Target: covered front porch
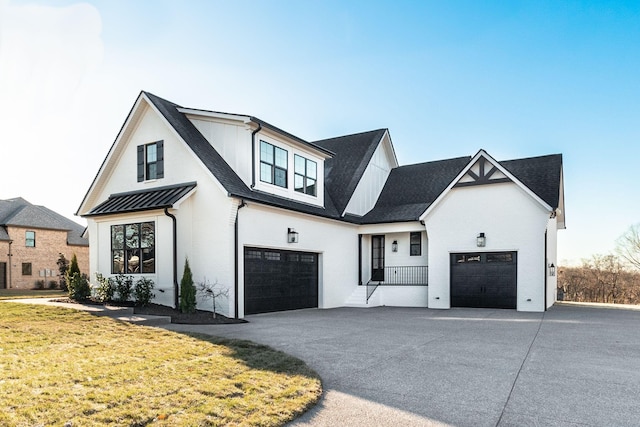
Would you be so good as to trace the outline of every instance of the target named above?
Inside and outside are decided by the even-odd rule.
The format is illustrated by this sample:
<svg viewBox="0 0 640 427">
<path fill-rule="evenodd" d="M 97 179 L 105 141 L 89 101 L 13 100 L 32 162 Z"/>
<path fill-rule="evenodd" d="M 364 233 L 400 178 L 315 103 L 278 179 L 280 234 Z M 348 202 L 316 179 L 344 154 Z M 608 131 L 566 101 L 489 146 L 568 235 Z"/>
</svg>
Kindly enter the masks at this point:
<svg viewBox="0 0 640 427">
<path fill-rule="evenodd" d="M 358 237 L 359 245 L 358 286 L 345 305 L 366 306 L 390 305 L 427 307 L 428 298 L 428 245 L 426 230 L 420 222 L 415 222 L 369 225 L 361 227 L 361 232 Z"/>
</svg>

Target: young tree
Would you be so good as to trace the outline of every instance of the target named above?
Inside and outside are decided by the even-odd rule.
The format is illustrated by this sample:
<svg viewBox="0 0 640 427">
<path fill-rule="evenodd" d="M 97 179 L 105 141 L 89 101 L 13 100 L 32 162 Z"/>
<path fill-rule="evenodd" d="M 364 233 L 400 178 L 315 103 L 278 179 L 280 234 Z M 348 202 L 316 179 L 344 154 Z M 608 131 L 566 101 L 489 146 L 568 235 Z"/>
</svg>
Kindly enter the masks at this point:
<svg viewBox="0 0 640 427">
<path fill-rule="evenodd" d="M 625 259 L 632 265 L 640 270 L 640 223 L 633 225 L 621 236 L 620 236 L 616 242 L 616 252 Z"/>
<path fill-rule="evenodd" d="M 189 264 L 188 259 L 185 259 L 185 265 L 183 274 L 180 285 L 180 311 L 184 313 L 194 313 L 196 309 L 196 289 L 193 282 L 192 273 Z"/>
<path fill-rule="evenodd" d="M 57 263 L 59 271 L 59 283 L 60 287 L 63 291 L 67 291 L 67 285 L 66 278 L 69 266 L 69 262 L 66 258 L 64 254 L 60 253 L 58 258 Z"/>
<path fill-rule="evenodd" d="M 216 300 L 221 297 L 228 297 L 229 293 L 229 288 L 219 285 L 217 281 L 212 284 L 205 278 L 204 282 L 199 282 L 197 288 L 197 292 L 205 299 L 211 299 L 213 306 L 213 316 L 215 319 L 217 315 L 216 308 Z"/>
</svg>

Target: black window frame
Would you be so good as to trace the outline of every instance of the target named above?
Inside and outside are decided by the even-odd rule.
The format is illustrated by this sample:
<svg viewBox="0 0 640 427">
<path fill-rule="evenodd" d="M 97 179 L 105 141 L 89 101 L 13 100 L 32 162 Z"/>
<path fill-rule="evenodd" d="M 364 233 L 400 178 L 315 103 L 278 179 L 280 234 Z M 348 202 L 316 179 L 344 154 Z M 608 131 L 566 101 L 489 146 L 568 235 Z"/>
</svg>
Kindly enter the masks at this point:
<svg viewBox="0 0 640 427">
<path fill-rule="evenodd" d="M 160 140 L 154 142 L 137 146 L 137 178 L 138 182 L 153 180 L 164 178 L 164 140 Z M 149 158 L 150 150 L 155 146 L 155 160 L 150 160 Z"/>
<path fill-rule="evenodd" d="M 260 140 L 260 170 L 259 168 L 260 181 L 283 188 L 288 188 L 288 151 L 282 148 L 263 140 Z M 280 152 L 284 152 L 285 166 L 278 165 L 277 156 Z M 263 177 L 263 167 L 267 168 L 269 172 L 268 180 Z M 271 157 L 271 161 L 263 155 L 268 151 Z M 283 176 L 278 174 L 283 172 L 284 184 L 280 181 Z M 263 144 L 266 150 L 263 151 Z"/>
<path fill-rule="evenodd" d="M 422 233 L 420 232 L 410 232 L 410 239 L 409 237 L 410 245 L 410 256 L 421 256 L 422 254 L 421 247 L 422 249 Z M 417 237 L 417 242 L 414 242 L 414 237 Z"/>
<path fill-rule="evenodd" d="M 31 230 L 27 230 L 26 232 L 25 230 L 25 247 L 36 247 L 36 232 Z M 33 237 L 29 237 L 29 233 L 33 233 L 32 234 Z M 28 244 L 31 242 L 33 244 Z"/>
<path fill-rule="evenodd" d="M 318 181 L 317 176 L 317 162 L 300 155 L 294 153 L 294 190 L 297 192 L 317 197 L 317 185 Z M 304 163 L 304 170 L 299 172 L 297 159 L 301 159 Z M 315 172 L 313 177 L 309 175 L 309 163 L 313 163 Z M 298 188 L 297 182 L 297 178 L 301 178 L 302 182 L 302 186 Z M 310 180 L 314 182 L 314 185 L 309 185 Z"/>
<path fill-rule="evenodd" d="M 30 262 L 23 262 L 22 265 L 22 275 L 25 276 L 32 276 L 32 263 Z"/>
<path fill-rule="evenodd" d="M 156 259 L 155 222 L 151 221 L 143 222 L 111 225 L 110 229 L 111 243 L 111 274 L 155 274 L 156 270 Z M 146 231 L 147 238 L 144 237 Z"/>
</svg>

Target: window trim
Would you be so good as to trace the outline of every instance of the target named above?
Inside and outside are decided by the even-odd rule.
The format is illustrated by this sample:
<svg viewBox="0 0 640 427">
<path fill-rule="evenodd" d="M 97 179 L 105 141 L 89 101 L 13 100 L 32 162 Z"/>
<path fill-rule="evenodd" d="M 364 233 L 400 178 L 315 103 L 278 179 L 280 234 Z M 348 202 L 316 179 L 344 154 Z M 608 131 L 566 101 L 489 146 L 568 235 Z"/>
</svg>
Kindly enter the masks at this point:
<svg viewBox="0 0 640 427">
<path fill-rule="evenodd" d="M 421 256 L 422 254 L 422 232 L 410 232 L 409 240 L 410 256 Z M 413 238 L 417 236 L 418 238 L 418 242 L 416 243 L 413 242 Z M 414 248 L 417 248 L 417 253 L 414 253 Z"/>
<path fill-rule="evenodd" d="M 25 230 L 25 247 L 36 247 L 36 232 L 31 230 L 27 230 L 26 232 Z M 28 237 L 29 233 L 30 233 L 34 234 L 32 238 Z M 28 244 L 31 242 L 32 242 L 32 244 Z"/>
<path fill-rule="evenodd" d="M 261 139 L 259 145 L 260 154 L 259 169 L 259 173 L 260 181 L 268 184 L 287 189 L 288 187 L 288 151 L 285 149 L 276 145 Z M 286 162 L 285 163 L 285 167 L 279 166 L 277 164 L 276 156 L 277 150 L 284 152 Z M 263 158 L 263 149 L 262 151 L 263 144 L 269 148 L 272 159 L 272 163 Z M 270 181 L 263 180 L 262 169 L 262 164 L 269 168 L 270 174 Z M 276 171 L 284 172 L 284 186 L 276 182 Z"/>
<path fill-rule="evenodd" d="M 318 165 L 316 161 L 310 159 L 298 154 L 294 154 L 294 191 L 299 193 L 317 197 L 317 193 L 318 181 L 317 177 Z M 297 157 L 304 161 L 304 169 L 303 173 L 298 173 L 296 166 L 297 166 L 296 161 Z M 315 177 L 308 176 L 308 163 L 313 163 L 315 167 Z M 301 189 L 296 188 L 296 177 L 301 177 L 303 184 Z M 309 192 L 308 180 L 313 180 L 315 183 L 312 188 L 313 188 L 313 193 Z"/>
</svg>

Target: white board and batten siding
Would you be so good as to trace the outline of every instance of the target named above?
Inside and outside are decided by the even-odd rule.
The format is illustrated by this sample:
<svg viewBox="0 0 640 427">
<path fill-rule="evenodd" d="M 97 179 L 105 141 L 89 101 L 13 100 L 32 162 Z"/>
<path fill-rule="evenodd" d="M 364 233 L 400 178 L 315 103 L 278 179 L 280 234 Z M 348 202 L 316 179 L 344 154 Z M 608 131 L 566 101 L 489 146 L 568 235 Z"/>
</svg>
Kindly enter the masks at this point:
<svg viewBox="0 0 640 427">
<path fill-rule="evenodd" d="M 387 130 L 381 140 L 363 174 L 345 210 L 346 213 L 362 216 L 369 212 L 374 206 L 380 195 L 388 177 L 392 169 L 398 166 L 390 141 Z"/>
</svg>

